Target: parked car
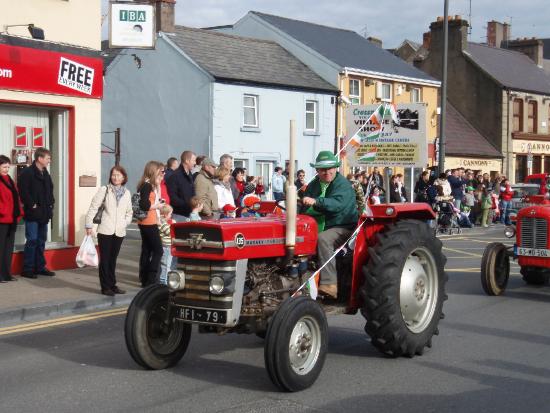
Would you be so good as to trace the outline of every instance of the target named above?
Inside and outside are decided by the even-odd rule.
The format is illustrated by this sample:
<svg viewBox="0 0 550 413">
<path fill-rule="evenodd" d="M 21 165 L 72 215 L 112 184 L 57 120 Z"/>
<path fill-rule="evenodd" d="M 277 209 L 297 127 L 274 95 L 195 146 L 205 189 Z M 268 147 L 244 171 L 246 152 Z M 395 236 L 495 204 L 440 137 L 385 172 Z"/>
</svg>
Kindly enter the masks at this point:
<svg viewBox="0 0 550 413">
<path fill-rule="evenodd" d="M 525 179 L 525 184 L 536 184 L 539 189 L 538 195 L 545 195 L 549 192 L 550 188 L 550 174 L 544 173 L 540 173 L 538 174 L 534 174 L 528 175 Z"/>
</svg>

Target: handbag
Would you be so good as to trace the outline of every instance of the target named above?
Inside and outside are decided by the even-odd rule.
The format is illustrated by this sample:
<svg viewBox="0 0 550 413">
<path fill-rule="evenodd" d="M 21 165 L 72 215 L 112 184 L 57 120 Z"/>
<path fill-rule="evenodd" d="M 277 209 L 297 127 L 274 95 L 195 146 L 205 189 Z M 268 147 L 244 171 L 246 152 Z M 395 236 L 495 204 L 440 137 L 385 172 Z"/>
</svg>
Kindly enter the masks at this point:
<svg viewBox="0 0 550 413">
<path fill-rule="evenodd" d="M 137 221 L 141 221 L 145 219 L 148 215 L 148 211 L 145 211 L 140 208 L 140 192 L 137 192 L 132 195 L 131 199 L 133 215 L 133 219 Z"/>
<path fill-rule="evenodd" d="M 105 204 L 106 198 L 108 191 L 108 187 L 106 186 L 105 196 L 104 197 L 101 205 L 98 209 L 92 221 L 95 224 L 101 224 L 102 219 L 102 215 L 105 208 Z"/>
</svg>

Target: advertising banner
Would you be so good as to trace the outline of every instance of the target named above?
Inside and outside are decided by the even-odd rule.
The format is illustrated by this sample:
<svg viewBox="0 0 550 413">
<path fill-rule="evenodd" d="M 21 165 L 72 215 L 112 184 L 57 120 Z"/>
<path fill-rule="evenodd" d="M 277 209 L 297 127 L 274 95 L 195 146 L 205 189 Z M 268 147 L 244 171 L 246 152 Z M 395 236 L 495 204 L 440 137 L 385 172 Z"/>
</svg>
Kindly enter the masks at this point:
<svg viewBox="0 0 550 413">
<path fill-rule="evenodd" d="M 348 107 L 346 113 L 346 123 L 348 134 L 346 141 L 350 143 L 345 147 L 349 166 L 357 166 L 361 165 L 387 167 L 426 167 L 428 160 L 428 148 L 426 132 L 426 105 L 419 103 L 395 105 L 391 104 L 352 106 Z"/>
</svg>

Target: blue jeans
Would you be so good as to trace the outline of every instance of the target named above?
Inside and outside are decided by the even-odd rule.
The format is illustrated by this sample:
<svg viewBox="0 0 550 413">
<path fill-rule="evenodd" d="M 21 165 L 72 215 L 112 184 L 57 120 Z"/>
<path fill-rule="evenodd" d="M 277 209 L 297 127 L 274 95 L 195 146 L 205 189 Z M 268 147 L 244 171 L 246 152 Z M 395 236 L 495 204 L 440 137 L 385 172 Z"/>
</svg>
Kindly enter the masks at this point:
<svg viewBox="0 0 550 413">
<path fill-rule="evenodd" d="M 160 283 L 166 285 L 167 283 L 167 272 L 171 270 L 172 262 L 171 248 L 172 247 L 163 245 L 163 255 L 160 264 L 160 273 L 159 280 L 160 278 Z"/>
<path fill-rule="evenodd" d="M 284 198 L 284 193 L 280 192 L 273 192 L 274 200 L 277 201 L 282 201 Z"/>
<path fill-rule="evenodd" d="M 506 201 L 502 200 L 501 203 L 501 209 L 500 214 L 501 212 L 500 218 L 500 222 L 506 225 L 510 225 L 510 217 L 509 217 L 512 204 L 512 202 L 510 201 Z"/>
<path fill-rule="evenodd" d="M 33 221 L 25 221 L 25 232 L 26 242 L 24 248 L 24 255 L 23 272 L 38 272 L 42 271 L 46 268 L 46 264 L 44 256 L 45 244 L 47 239 L 48 227 L 48 223 L 41 223 Z"/>
</svg>

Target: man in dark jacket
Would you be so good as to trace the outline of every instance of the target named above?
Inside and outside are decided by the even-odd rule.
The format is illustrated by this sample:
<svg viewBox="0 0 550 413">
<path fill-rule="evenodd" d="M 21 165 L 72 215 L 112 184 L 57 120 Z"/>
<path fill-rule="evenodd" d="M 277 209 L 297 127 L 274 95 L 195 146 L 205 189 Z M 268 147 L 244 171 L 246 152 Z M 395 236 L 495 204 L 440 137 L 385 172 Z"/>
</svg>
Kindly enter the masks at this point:
<svg viewBox="0 0 550 413">
<path fill-rule="evenodd" d="M 318 244 L 317 248 L 319 264 L 320 266 L 327 262 L 336 249 L 340 246 L 349 238 L 357 224 L 358 218 L 358 213 L 354 189 L 349 181 L 338 173 L 337 169 L 340 163 L 336 156 L 329 151 L 321 151 L 318 155 L 315 163 L 310 165 L 316 169 L 318 174 L 308 185 L 302 200 L 303 206 L 301 212 L 310 215 L 315 218 L 318 224 Z M 334 258 L 321 270 L 319 292 L 332 298 L 337 298 L 337 279 L 335 258 Z"/>
<path fill-rule="evenodd" d="M 192 171 L 196 163 L 196 155 L 191 151 L 184 151 L 181 155 L 181 163 L 178 169 L 175 170 L 166 182 L 170 203 L 173 208 L 173 217 L 176 222 L 185 221 L 191 212 L 190 202 L 191 198 L 195 195 Z"/>
<path fill-rule="evenodd" d="M 24 259 L 22 277 L 37 278 L 37 275 L 54 276 L 55 273 L 47 269 L 44 253 L 48 230 L 48 225 L 53 216 L 53 209 L 55 201 L 53 193 L 53 182 L 47 170 L 51 160 L 51 152 L 45 148 L 39 148 L 35 151 L 33 164 L 22 171 L 18 179 L 18 187 L 24 211 L 26 243 L 24 249 Z"/>
<path fill-rule="evenodd" d="M 447 178 L 448 181 L 451 187 L 451 194 L 454 199 L 454 204 L 456 208 L 460 210 L 462 200 L 464 196 L 464 188 L 467 182 L 461 174 L 461 169 L 454 169 L 451 173 Z"/>
</svg>

